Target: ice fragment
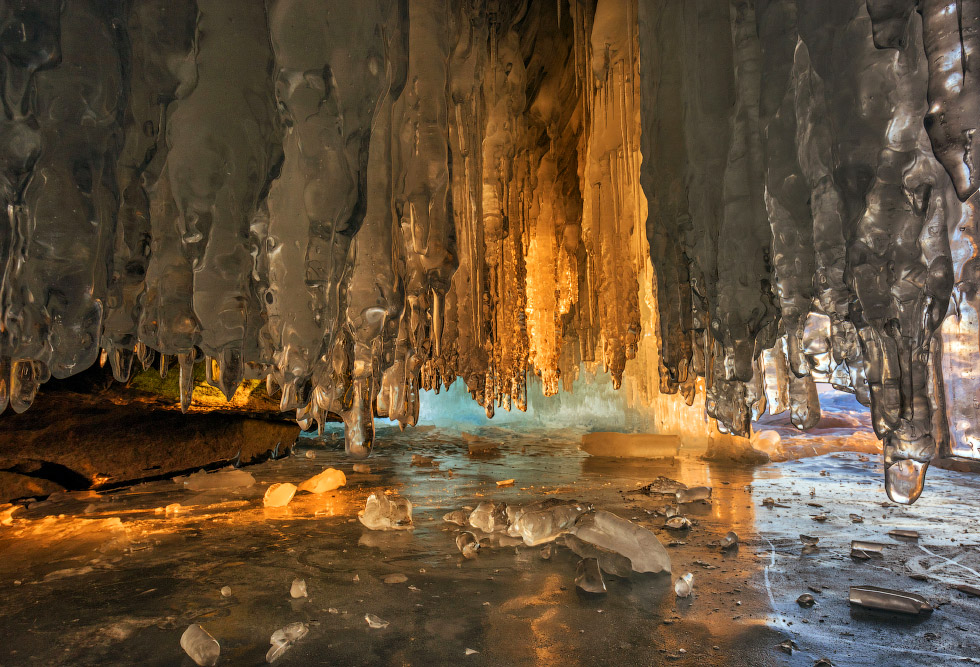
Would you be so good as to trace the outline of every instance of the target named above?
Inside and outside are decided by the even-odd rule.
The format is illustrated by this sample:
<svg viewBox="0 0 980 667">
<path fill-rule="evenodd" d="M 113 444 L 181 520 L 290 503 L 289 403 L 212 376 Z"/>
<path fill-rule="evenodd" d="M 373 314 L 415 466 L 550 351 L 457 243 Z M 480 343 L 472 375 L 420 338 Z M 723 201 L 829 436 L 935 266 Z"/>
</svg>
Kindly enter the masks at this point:
<svg viewBox="0 0 980 667">
<path fill-rule="evenodd" d="M 693 582 L 694 574 L 687 572 L 679 577 L 676 581 L 674 587 L 675 593 L 677 597 L 684 598 L 690 596 L 693 590 Z"/>
<path fill-rule="evenodd" d="M 595 594 L 604 594 L 607 590 L 599 567 L 598 560 L 594 558 L 584 558 L 577 564 L 575 581 L 576 587 L 585 592 Z"/>
<path fill-rule="evenodd" d="M 181 647 L 196 664 L 202 667 L 216 665 L 220 654 L 220 647 L 216 639 L 206 631 L 198 624 L 191 624 L 183 633 L 180 640 Z"/>
</svg>

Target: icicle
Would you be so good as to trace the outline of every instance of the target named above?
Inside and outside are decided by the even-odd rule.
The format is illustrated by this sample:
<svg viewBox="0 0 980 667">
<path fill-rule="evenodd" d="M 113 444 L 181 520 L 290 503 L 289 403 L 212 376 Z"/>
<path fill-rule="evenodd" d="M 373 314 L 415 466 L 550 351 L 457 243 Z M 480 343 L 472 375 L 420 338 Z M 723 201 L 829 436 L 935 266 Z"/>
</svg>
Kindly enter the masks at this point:
<svg viewBox="0 0 980 667">
<path fill-rule="evenodd" d="M 135 354 L 133 349 L 118 347 L 112 347 L 109 356 L 109 360 L 112 368 L 114 379 L 118 382 L 125 384 L 129 381 L 133 362 Z"/>
<path fill-rule="evenodd" d="M 45 374 L 45 370 L 41 362 L 26 360 L 20 360 L 11 362 L 10 371 L 9 404 L 16 414 L 21 414 L 30 408 Z"/>
<path fill-rule="evenodd" d="M 194 359 L 196 352 L 192 350 L 189 352 L 178 352 L 177 357 L 180 372 L 179 379 L 179 387 L 181 411 L 186 413 L 191 404 L 193 398 L 194 382 Z"/>
</svg>

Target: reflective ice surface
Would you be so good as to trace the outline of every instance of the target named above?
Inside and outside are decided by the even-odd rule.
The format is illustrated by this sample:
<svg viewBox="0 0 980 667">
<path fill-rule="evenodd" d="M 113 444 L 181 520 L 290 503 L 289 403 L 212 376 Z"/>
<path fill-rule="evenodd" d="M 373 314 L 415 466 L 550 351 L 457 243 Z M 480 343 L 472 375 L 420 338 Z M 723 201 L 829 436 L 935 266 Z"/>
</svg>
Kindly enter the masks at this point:
<svg viewBox="0 0 980 667">
<path fill-rule="evenodd" d="M 221 644 L 221 662 L 262 665 L 276 631 L 304 622 L 310 630 L 275 661 L 298 665 L 327 660 L 341 664 L 458 664 L 469 648 L 492 664 L 598 665 L 611 663 L 733 664 L 809 665 L 824 655 L 838 664 L 862 664 L 870 660 L 931 665 L 980 651 L 973 629 L 976 601 L 951 586 L 975 582 L 980 556 L 970 531 L 978 483 L 969 476 L 935 469 L 933 481 L 939 492 L 908 508 L 881 501 L 881 464 L 849 453 L 749 468 L 707 463 L 689 456 L 661 462 L 591 458 L 577 450 L 579 432 L 480 430 L 500 444 L 497 455 L 473 457 L 456 433 L 439 429 L 403 434 L 383 428 L 371 473 L 356 473 L 344 458 L 341 432 L 334 428 L 323 441 L 303 440 L 297 455 L 247 468 L 258 482 L 250 487 L 195 492 L 169 480 L 109 492 L 69 494 L 14 513 L 12 525 L 0 527 L 0 635 L 19 638 L 0 649 L 3 664 L 103 664 L 121 661 L 168 665 L 187 664 L 179 639 L 189 624 L 199 624 Z M 462 557 L 454 540 L 460 527 L 442 520 L 446 512 L 487 500 L 519 505 L 547 498 L 584 499 L 653 531 L 668 550 L 675 574 L 694 573 L 695 595 L 678 601 L 671 576 L 623 572 L 612 560 L 603 574 L 608 593 L 593 600 L 576 593 L 576 566 L 583 556 L 558 543 L 545 561 L 539 547 L 485 545 L 472 559 Z M 856 611 L 848 606 L 849 585 L 870 585 L 919 593 L 938 609 L 929 618 L 912 621 Z M 635 492 L 662 475 L 692 487 L 711 486 L 711 502 L 684 505 L 683 513 L 697 524 L 682 535 L 662 528 L 671 498 Z M 369 531 L 355 519 L 367 496 L 391 491 L 413 502 L 414 531 Z M 299 492 L 285 508 L 263 508 L 262 495 L 271 482 L 299 483 L 328 466 L 346 472 L 348 485 L 319 495 Z M 848 556 L 851 539 L 888 543 L 881 558 L 860 562 Z M 800 531 L 820 539 L 818 552 L 801 556 Z M 918 530 L 918 543 L 889 537 L 893 529 Z M 413 452 L 433 457 L 439 466 L 409 466 Z M 719 546 L 732 529 L 739 535 L 739 546 L 723 551 Z M 290 597 L 292 581 L 304 580 L 308 597 Z M 789 657 L 776 646 L 793 640 L 800 649 Z M 817 604 L 804 609 L 795 600 L 808 592 Z M 375 629 L 364 620 L 367 613 L 389 624 Z M 504 475 L 517 478 L 513 487 L 495 486 Z M 314 460 L 301 455 L 307 446 L 317 449 Z M 178 502 L 179 512 L 166 514 L 162 508 Z M 861 514 L 865 521 L 854 525 L 849 514 Z M 761 506 L 767 496 L 778 506 Z"/>
</svg>

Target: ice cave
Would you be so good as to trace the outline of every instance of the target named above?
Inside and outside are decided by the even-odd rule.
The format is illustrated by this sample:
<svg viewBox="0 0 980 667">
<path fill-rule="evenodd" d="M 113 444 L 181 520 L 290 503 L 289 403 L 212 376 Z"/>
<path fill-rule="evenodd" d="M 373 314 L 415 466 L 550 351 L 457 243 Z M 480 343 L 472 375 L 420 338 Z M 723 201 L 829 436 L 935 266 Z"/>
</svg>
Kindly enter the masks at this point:
<svg viewBox="0 0 980 667">
<path fill-rule="evenodd" d="M 954 665 L 980 663 L 980 153 L 980 0 L 0 0 L 0 640 L 0 666 L 39 665 L 763 665 Z"/>
</svg>

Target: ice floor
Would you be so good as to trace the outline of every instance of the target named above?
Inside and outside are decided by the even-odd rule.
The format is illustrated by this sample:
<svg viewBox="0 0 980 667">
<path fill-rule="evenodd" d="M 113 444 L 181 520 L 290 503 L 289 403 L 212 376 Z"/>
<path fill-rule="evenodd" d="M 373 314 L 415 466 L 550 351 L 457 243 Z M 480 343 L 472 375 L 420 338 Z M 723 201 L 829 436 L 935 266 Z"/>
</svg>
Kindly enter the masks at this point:
<svg viewBox="0 0 980 667">
<path fill-rule="evenodd" d="M 965 474 L 931 469 L 927 490 L 912 508 L 890 504 L 882 490 L 880 463 L 857 454 L 840 454 L 751 468 L 710 464 L 689 456 L 673 461 L 622 461 L 590 458 L 576 449 L 580 434 L 570 431 L 522 432 L 485 428 L 482 435 L 500 444 L 497 454 L 472 457 L 457 431 L 427 428 L 383 431 L 369 474 L 354 473 L 335 433 L 320 441 L 303 439 L 291 457 L 248 467 L 257 484 L 238 491 L 194 493 L 169 480 L 109 492 L 72 494 L 19 511 L 0 531 L 0 665 L 194 665 L 178 645 L 186 625 L 198 622 L 221 643 L 220 665 L 264 665 L 271 633 L 293 621 L 308 622 L 311 631 L 276 661 L 276 665 L 400 665 L 810 665 L 825 656 L 835 664 L 926 665 L 980 662 L 980 601 L 951 588 L 960 582 L 980 587 L 980 544 L 975 521 L 980 478 Z M 483 548 L 474 560 L 462 560 L 453 540 L 459 528 L 442 521 L 443 513 L 487 499 L 522 504 L 550 495 L 587 501 L 651 528 L 669 549 L 674 574 L 607 578 L 608 594 L 587 598 L 573 584 L 578 557 L 563 547 L 544 561 L 541 547 Z M 634 491 L 659 475 L 714 488 L 711 504 L 684 505 L 682 512 L 697 524 L 689 531 L 668 531 L 655 511 L 668 503 Z M 869 584 L 921 593 L 937 608 L 931 616 L 911 619 L 850 610 L 847 599 L 849 585 Z M 355 520 L 368 494 L 393 490 L 414 502 L 414 531 L 372 533 Z M 299 494 L 286 508 L 263 509 L 262 496 L 269 483 L 302 481 L 330 465 L 348 473 L 347 486 L 322 495 Z M 850 539 L 873 539 L 888 544 L 881 559 L 860 562 L 849 557 Z M 687 571 L 694 573 L 694 597 L 676 599 L 672 580 Z M 743 542 L 737 550 L 724 555 L 715 543 L 733 529 Z M 819 552 L 801 556 L 800 532 L 819 537 Z M 919 530 L 919 542 L 897 541 L 886 534 L 896 528 Z M 290 583 L 304 578 L 309 597 L 291 599 Z M 373 629 L 364 621 L 367 612 L 390 622 L 385 629 Z M 410 465 L 413 453 L 433 457 L 438 466 Z M 804 592 L 814 595 L 816 606 L 802 609 L 795 600 Z M 776 647 L 789 638 L 800 647 L 790 656 Z M 390 574 L 404 574 L 404 583 L 383 583 Z M 497 488 L 496 481 L 514 477 L 514 487 Z M 787 507 L 762 507 L 767 496 Z M 162 509 L 179 502 L 177 514 Z"/>
</svg>

